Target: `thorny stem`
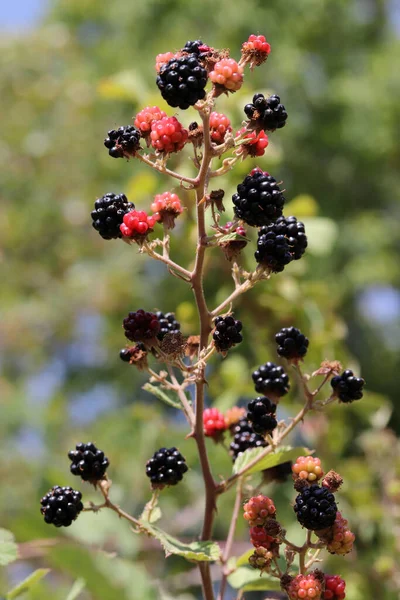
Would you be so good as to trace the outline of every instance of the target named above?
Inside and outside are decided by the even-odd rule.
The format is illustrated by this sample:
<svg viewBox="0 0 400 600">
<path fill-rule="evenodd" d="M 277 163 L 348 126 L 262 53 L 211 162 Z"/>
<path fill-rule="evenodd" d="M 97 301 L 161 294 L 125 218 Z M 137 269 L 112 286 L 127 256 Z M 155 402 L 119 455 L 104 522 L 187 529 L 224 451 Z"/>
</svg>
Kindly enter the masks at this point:
<svg viewBox="0 0 400 600">
<path fill-rule="evenodd" d="M 233 544 L 239 512 L 242 504 L 242 495 L 243 479 L 239 477 L 237 484 L 235 502 L 228 534 L 225 547 L 222 558 L 223 572 L 218 596 L 218 600 L 223 600 L 225 592 L 229 571 L 227 564 Z"/>
</svg>

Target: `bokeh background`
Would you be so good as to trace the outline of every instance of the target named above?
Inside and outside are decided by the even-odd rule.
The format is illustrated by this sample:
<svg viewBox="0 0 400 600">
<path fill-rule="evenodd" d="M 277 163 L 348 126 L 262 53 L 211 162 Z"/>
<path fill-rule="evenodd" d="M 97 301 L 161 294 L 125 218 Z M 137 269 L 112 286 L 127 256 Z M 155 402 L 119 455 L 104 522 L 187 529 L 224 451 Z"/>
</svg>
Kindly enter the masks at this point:
<svg viewBox="0 0 400 600">
<path fill-rule="evenodd" d="M 363 401 L 329 408 L 327 414 L 311 416 L 292 441 L 314 447 L 327 469 L 334 468 L 346 478 L 339 502 L 357 536 L 356 550 L 346 558 L 329 557 L 322 568 L 346 577 L 349 600 L 395 599 L 399 597 L 400 466 L 398 393 L 400 365 L 399 170 L 400 103 L 399 54 L 400 14 L 397 3 L 384 0 L 270 0 L 166 1 L 24 0 L 3 5 L 0 12 L 0 119 L 0 266 L 1 272 L 0 375 L 0 502 L 1 526 L 15 533 L 21 559 L 0 571 L 0 591 L 4 593 L 38 567 L 51 568 L 50 574 L 23 596 L 31 600 L 65 600 L 74 581 L 82 581 L 80 600 L 199 599 L 198 577 L 192 566 L 179 558 L 164 559 L 158 545 L 134 535 L 113 513 L 85 514 L 70 528 L 60 531 L 45 525 L 39 513 L 39 499 L 53 484 L 80 486 L 86 499 L 96 500 L 96 493 L 70 476 L 66 454 L 78 441 L 94 441 L 110 456 L 113 499 L 137 516 L 150 495 L 143 464 L 160 445 L 178 445 L 191 467 L 184 484 L 162 493 L 160 526 L 185 540 L 193 539 L 199 531 L 202 512 L 202 487 L 193 441 L 185 440 L 186 426 L 179 415 L 140 389 L 146 378 L 117 357 L 125 342 L 120 322 L 130 309 L 175 311 L 185 334 L 196 333 L 197 322 L 190 289 L 121 241 L 104 242 L 91 226 L 90 212 L 95 199 L 108 191 L 122 192 L 144 210 L 154 194 L 172 189 L 175 183 L 131 161 L 111 160 L 102 144 L 107 129 L 127 123 L 140 108 L 153 103 L 173 114 L 160 98 L 155 83 L 154 59 L 158 53 L 181 48 L 187 39 L 201 38 L 214 47 L 230 47 L 234 57 L 239 59 L 241 43 L 253 32 L 265 34 L 273 47 L 267 64 L 256 70 L 237 94 L 217 104 L 238 128 L 243 118 L 243 107 L 256 91 L 279 93 L 290 115 L 286 128 L 271 135 L 269 149 L 257 164 L 284 181 L 289 213 L 305 220 L 311 244 L 305 258 L 240 299 L 235 313 L 244 323 L 244 343 L 223 360 L 217 357 L 210 366 L 208 404 L 224 409 L 254 395 L 250 371 L 263 362 L 276 359 L 272 335 L 282 326 L 295 324 L 311 338 L 305 370 L 312 373 L 324 358 L 337 358 L 368 381 Z M 228 261 L 216 250 L 209 253 L 206 290 L 211 306 L 222 300 L 231 290 Z M 191 263 L 194 247 L 192 197 L 182 192 L 188 212 L 175 232 L 171 250 L 181 263 Z M 295 496 L 290 481 L 265 488 L 278 502 L 280 518 L 293 538 L 300 534 L 290 504 Z M 228 197 L 226 220 L 231 216 L 229 196 L 256 161 L 247 160 L 220 181 Z M 225 539 L 234 497 L 229 493 L 222 499 L 214 538 Z M 215 474 L 229 475 L 232 463 L 224 448 L 209 444 Z M 280 408 L 282 417 L 290 416 L 300 407 L 295 382 Z M 235 555 L 249 549 L 245 525 L 239 522 Z M 180 157 L 173 162 L 182 172 L 191 172 L 188 158 Z M 242 264 L 250 269 L 254 262 L 251 246 L 243 255 Z M 186 126 L 196 115 L 188 110 L 180 115 Z M 247 593 L 246 600 L 264 598 L 266 594 Z"/>
</svg>

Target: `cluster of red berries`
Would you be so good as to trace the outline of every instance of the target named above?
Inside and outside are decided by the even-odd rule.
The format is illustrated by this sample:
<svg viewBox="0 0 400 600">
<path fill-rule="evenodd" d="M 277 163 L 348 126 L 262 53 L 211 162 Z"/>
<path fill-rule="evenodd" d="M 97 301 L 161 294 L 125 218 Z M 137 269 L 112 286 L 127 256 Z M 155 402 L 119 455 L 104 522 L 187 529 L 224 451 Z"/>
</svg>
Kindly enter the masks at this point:
<svg viewBox="0 0 400 600">
<path fill-rule="evenodd" d="M 308 457 L 300 456 L 293 465 L 292 468 L 293 476 L 295 480 L 298 479 L 305 480 L 309 482 L 315 482 L 322 478 L 324 474 L 321 465 L 321 460 L 316 457 L 306 456 Z"/>
<path fill-rule="evenodd" d="M 140 238 L 144 238 L 152 231 L 157 219 L 156 215 L 150 216 L 144 211 L 133 210 L 126 213 L 123 218 L 123 222 L 120 227 L 121 232 L 124 237 L 138 240 Z"/>
<path fill-rule="evenodd" d="M 323 579 L 324 577 L 322 573 L 318 572 L 314 572 L 307 575 L 300 574 L 293 578 L 289 584 L 286 590 L 290 599 L 291 600 L 321 600 L 324 582 Z"/>
<path fill-rule="evenodd" d="M 156 106 L 151 107 L 147 106 L 138 113 L 135 118 L 134 123 L 135 127 L 140 131 L 143 137 L 147 136 L 151 130 L 151 126 L 154 121 L 158 121 L 163 118 L 167 117 L 167 114 Z"/>
<path fill-rule="evenodd" d="M 177 152 L 182 150 L 188 138 L 188 132 L 181 124 L 176 117 L 164 117 L 156 121 L 153 121 L 151 125 L 151 132 L 150 134 L 151 144 L 156 151 L 167 153 Z"/>
<path fill-rule="evenodd" d="M 177 194 L 170 192 L 163 192 L 165 193 L 156 195 L 152 204 L 151 205 L 151 209 L 154 214 L 154 218 L 161 223 L 165 224 L 168 229 L 172 229 L 175 224 L 175 219 L 184 211 L 180 200 Z"/>
<path fill-rule="evenodd" d="M 263 526 L 268 518 L 275 517 L 276 513 L 276 508 L 272 499 L 261 494 L 251 498 L 243 505 L 245 520 L 249 522 L 250 527 Z"/>
<path fill-rule="evenodd" d="M 243 82 L 243 69 L 233 58 L 223 58 L 214 65 L 214 69 L 209 73 L 209 78 L 220 90 L 233 92 L 239 90 Z"/>
<path fill-rule="evenodd" d="M 269 143 L 268 136 L 262 129 L 259 133 L 254 132 L 256 131 L 249 132 L 244 136 L 243 141 L 240 147 L 240 151 L 244 154 L 253 157 L 259 157 L 264 155 L 267 147 Z M 242 135 L 247 131 L 244 127 L 238 131 L 238 135 Z"/>
<path fill-rule="evenodd" d="M 348 520 L 343 517 L 340 512 L 337 512 L 334 524 L 326 531 L 316 532 L 319 538 L 323 541 L 327 543 L 327 550 L 332 554 L 341 555 L 345 555 L 352 551 L 355 538 L 355 534 L 348 528 Z"/>
<path fill-rule="evenodd" d="M 212 112 L 210 116 L 210 136 L 212 141 L 217 144 L 222 144 L 225 138 L 226 133 L 232 131 L 231 123 L 228 117 L 222 113 Z"/>
</svg>

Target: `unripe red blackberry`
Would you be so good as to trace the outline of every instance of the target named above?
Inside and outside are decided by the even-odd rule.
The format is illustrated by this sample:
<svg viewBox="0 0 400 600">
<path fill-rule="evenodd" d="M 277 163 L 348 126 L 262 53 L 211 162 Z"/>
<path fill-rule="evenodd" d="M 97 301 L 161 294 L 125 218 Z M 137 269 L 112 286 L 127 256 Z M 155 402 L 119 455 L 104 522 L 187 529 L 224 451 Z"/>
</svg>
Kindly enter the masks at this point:
<svg viewBox="0 0 400 600">
<path fill-rule="evenodd" d="M 108 136 L 104 141 L 104 145 L 109 151 L 109 155 L 114 158 L 130 157 L 135 155 L 136 151 L 140 149 L 140 140 L 141 136 L 140 131 L 133 126 L 129 125 L 120 127 L 116 130 L 111 130 L 108 132 Z"/>
<path fill-rule="evenodd" d="M 261 546 L 254 549 L 253 554 L 249 557 L 248 561 L 251 566 L 256 569 L 263 571 L 268 569 L 276 553 Z"/>
<path fill-rule="evenodd" d="M 166 153 L 178 152 L 183 149 L 184 146 L 188 139 L 188 131 L 182 127 L 181 123 L 174 117 L 165 117 L 152 123 L 150 136 L 151 144 L 158 152 L 168 154 Z"/>
<path fill-rule="evenodd" d="M 343 403 L 350 403 L 355 400 L 360 400 L 363 396 L 363 388 L 365 383 L 364 379 L 355 377 L 352 370 L 345 370 L 342 375 L 333 377 L 331 381 L 331 385 L 335 393 Z"/>
<path fill-rule="evenodd" d="M 241 336 L 242 325 L 241 321 L 235 319 L 231 316 L 224 317 L 216 317 L 214 321 L 215 327 L 213 338 L 216 349 L 220 352 L 225 352 L 232 347 L 242 341 L 242 334 Z"/>
<path fill-rule="evenodd" d="M 175 226 L 175 219 L 184 211 L 180 200 L 176 193 L 166 192 L 162 194 L 157 194 L 154 199 L 153 203 L 151 205 L 151 209 L 154 213 L 159 223 L 163 223 L 168 229 L 173 229 Z"/>
<path fill-rule="evenodd" d="M 154 226 L 157 221 L 158 216 L 154 215 L 150 216 L 144 211 L 131 210 L 123 216 L 123 222 L 120 226 L 120 229 L 122 236 L 140 242 L 150 233 L 152 232 Z"/>
<path fill-rule="evenodd" d="M 55 525 L 57 527 L 69 527 L 84 507 L 81 501 L 82 496 L 81 492 L 75 490 L 68 486 L 61 487 L 55 486 L 41 499 L 41 512 L 46 523 Z"/>
<path fill-rule="evenodd" d="M 286 395 L 290 388 L 289 378 L 283 367 L 279 366 L 272 362 L 267 362 L 252 373 L 252 378 L 254 382 L 256 392 L 264 394 L 273 397 L 274 400 L 283 396 Z"/>
<path fill-rule="evenodd" d="M 233 58 L 223 58 L 215 64 L 213 69 L 209 75 L 211 81 L 215 84 L 217 91 L 221 92 L 226 91 L 235 92 L 241 88 L 243 81 L 243 67 L 238 64 Z"/>
<path fill-rule="evenodd" d="M 293 216 L 287 218 L 282 216 L 278 218 L 276 222 L 261 228 L 258 233 L 257 249 L 255 256 L 257 262 L 274 272 L 279 272 L 283 271 L 285 266 L 293 260 L 297 260 L 301 258 L 304 253 L 307 246 L 307 238 L 305 231 L 304 224 L 300 222 Z"/>
<path fill-rule="evenodd" d="M 241 453 L 242 453 L 248 449 L 254 448 L 265 447 L 268 445 L 263 437 L 254 432 L 242 431 L 235 434 L 233 440 L 230 445 L 230 453 L 234 462 Z"/>
<path fill-rule="evenodd" d="M 254 169 L 250 174 L 246 176 L 242 183 L 237 186 L 237 191 L 232 197 L 236 217 L 244 221 L 249 225 L 259 227 L 263 225 L 268 225 L 282 215 L 282 211 L 285 201 L 283 194 L 275 178 L 259 169 Z"/>
<path fill-rule="evenodd" d="M 156 62 L 155 67 L 158 74 L 160 70 L 164 65 L 166 65 L 171 59 L 179 57 L 174 53 L 172 52 L 167 52 L 165 53 L 161 53 L 156 56 Z"/>
<path fill-rule="evenodd" d="M 127 317 L 123 321 L 123 326 L 125 331 L 125 335 L 130 341 L 137 342 L 142 342 L 146 344 L 154 342 L 161 328 L 160 323 L 156 315 L 156 314 L 139 309 L 138 311 L 129 313 Z"/>
<path fill-rule="evenodd" d="M 210 136 L 212 141 L 217 144 L 222 144 L 225 138 L 226 133 L 232 131 L 231 123 L 228 117 L 222 113 L 212 112 L 210 115 Z"/>
<path fill-rule="evenodd" d="M 260 65 L 267 60 L 269 54 L 271 49 L 270 44 L 266 40 L 265 36 L 261 35 L 257 35 L 251 34 L 247 41 L 242 44 L 242 57 L 245 62 L 250 64 L 250 69 Z"/>
<path fill-rule="evenodd" d="M 345 555 L 352 551 L 355 538 L 355 534 L 348 528 L 348 520 L 343 517 L 339 511 L 338 511 L 333 525 L 327 529 L 320 531 L 316 531 L 316 533 L 321 540 L 327 544 L 327 550 L 332 554 Z"/>
<path fill-rule="evenodd" d="M 166 113 L 156 106 L 151 107 L 147 106 L 138 113 L 135 118 L 134 123 L 135 127 L 140 131 L 143 137 L 149 136 L 151 129 L 151 125 L 153 121 L 157 121 L 165 117 L 168 117 Z"/>
<path fill-rule="evenodd" d="M 205 97 L 205 87 L 207 83 L 207 72 L 202 66 L 195 54 L 185 54 L 177 58 L 173 58 L 167 63 L 161 67 L 156 82 L 162 96 L 171 107 L 178 107 L 184 110 L 192 106 Z"/>
<path fill-rule="evenodd" d="M 171 312 L 165 313 L 159 311 L 155 313 L 160 325 L 160 329 L 157 335 L 158 340 L 162 340 L 167 333 L 174 334 L 180 332 L 180 324 L 175 318 L 175 314 Z"/>
<path fill-rule="evenodd" d="M 275 518 L 276 510 L 273 500 L 261 494 L 251 498 L 243 505 L 244 513 L 244 519 L 248 521 L 250 527 L 263 526 L 269 518 Z"/>
<path fill-rule="evenodd" d="M 323 600 L 344 600 L 346 596 L 345 592 L 346 584 L 344 580 L 338 575 L 329 575 L 325 574 L 325 588 L 323 598 Z"/>
<path fill-rule="evenodd" d="M 227 426 L 224 415 L 216 408 L 206 408 L 203 413 L 203 422 L 204 432 L 205 436 L 214 438 L 216 439 L 220 437 L 221 433 L 227 429 Z"/>
<path fill-rule="evenodd" d="M 92 225 L 105 240 L 121 238 L 122 234 L 120 230 L 120 225 L 122 224 L 124 215 L 128 212 L 135 209 L 135 205 L 127 200 L 126 196 L 123 194 L 108 193 L 95 201 L 94 209 L 91 213 L 92 221 Z"/>
<path fill-rule="evenodd" d="M 258 132 L 253 131 L 248 133 L 244 136 L 242 144 L 240 146 L 240 154 L 244 157 L 248 156 L 255 157 L 263 156 L 267 147 L 269 143 L 268 137 L 266 133 L 262 130 Z M 238 131 L 238 135 L 244 133 L 247 129 L 243 128 Z"/>
<path fill-rule="evenodd" d="M 301 492 L 296 498 L 294 508 L 299 523 L 309 530 L 320 530 L 332 526 L 335 522 L 337 511 L 337 507 L 334 495 L 325 488 L 316 484 L 312 484 Z"/>
<path fill-rule="evenodd" d="M 263 396 L 255 399 L 248 403 L 247 419 L 252 425 L 254 431 L 260 435 L 264 435 L 273 431 L 277 425 L 277 421 L 275 415 L 276 409 L 276 405 L 270 401 L 268 397 Z"/>
<path fill-rule="evenodd" d="M 253 96 L 253 102 L 248 104 L 244 107 L 244 111 L 250 122 L 250 127 L 258 131 L 262 130 L 271 131 L 284 127 L 288 116 L 284 106 L 280 102 L 280 97 L 276 95 L 273 95 L 266 99 L 263 94 L 259 93 Z"/>
<path fill-rule="evenodd" d="M 76 449 L 69 451 L 68 456 L 71 461 L 70 470 L 73 475 L 80 476 L 85 481 L 95 482 L 103 479 L 107 469 L 110 464 L 108 458 L 104 456 L 104 452 L 98 449 L 93 443 L 89 442 L 88 444 L 80 443 L 76 445 Z"/>
<path fill-rule="evenodd" d="M 247 413 L 246 409 L 242 407 L 235 406 L 225 412 L 225 417 L 226 427 L 232 430 L 233 434 L 233 430 L 244 417 L 245 419 Z"/>
<path fill-rule="evenodd" d="M 292 326 L 293 327 L 283 328 L 275 335 L 275 340 L 278 345 L 277 351 L 278 355 L 290 360 L 297 360 L 303 358 L 307 353 L 309 342 L 308 338 L 298 329 Z"/>
<path fill-rule="evenodd" d="M 249 532 L 250 534 L 250 540 L 255 548 L 262 547 L 268 550 L 272 548 L 275 543 L 276 545 L 276 539 L 266 533 L 264 527 L 260 526 L 255 526 L 250 528 Z"/>
<path fill-rule="evenodd" d="M 300 455 L 296 460 L 292 467 L 293 476 L 295 480 L 300 479 L 310 482 L 315 482 L 322 478 L 324 474 L 321 465 L 321 461 L 319 458 L 310 456 L 305 457 Z"/>
<path fill-rule="evenodd" d="M 153 489 L 162 488 L 167 485 L 168 486 L 175 485 L 182 480 L 184 474 L 188 469 L 184 458 L 176 447 L 159 449 L 147 463 L 146 466 L 146 474 L 150 479 Z"/>
<path fill-rule="evenodd" d="M 321 582 L 320 578 L 313 573 L 306 575 L 300 574 L 293 578 L 289 585 L 287 586 L 286 590 L 290 600 L 321 600 L 323 591 L 323 582 Z"/>
</svg>

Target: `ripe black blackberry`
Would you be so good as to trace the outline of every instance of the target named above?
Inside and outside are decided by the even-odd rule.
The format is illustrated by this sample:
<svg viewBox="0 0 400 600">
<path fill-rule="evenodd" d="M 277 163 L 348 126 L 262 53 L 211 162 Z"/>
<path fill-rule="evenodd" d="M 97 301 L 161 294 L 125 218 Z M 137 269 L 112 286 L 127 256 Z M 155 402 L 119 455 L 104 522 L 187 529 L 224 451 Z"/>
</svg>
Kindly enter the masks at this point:
<svg viewBox="0 0 400 600">
<path fill-rule="evenodd" d="M 273 272 L 279 272 L 283 271 L 284 267 L 292 261 L 300 259 L 304 253 L 308 243 L 303 222 L 298 222 L 296 218 L 292 216 L 287 218 L 282 216 L 278 218 L 276 222 L 261 228 L 258 233 L 257 250 L 255 254 L 256 261 L 268 268 Z"/>
<path fill-rule="evenodd" d="M 244 112 L 249 119 L 251 128 L 258 131 L 262 130 L 273 131 L 285 126 L 288 115 L 283 104 L 280 103 L 280 97 L 277 95 L 273 95 L 267 98 L 265 98 L 263 94 L 259 93 L 253 96 L 253 102 L 248 104 L 244 108 Z"/>
<path fill-rule="evenodd" d="M 298 329 L 294 327 L 290 327 L 288 328 L 282 328 L 275 336 L 275 340 L 278 345 L 277 351 L 278 355 L 284 357 L 289 360 L 294 359 L 294 360 L 302 358 L 306 355 L 309 344 L 308 338 Z"/>
<path fill-rule="evenodd" d="M 205 50 L 210 48 L 206 45 L 200 40 L 196 40 L 194 41 L 187 41 L 184 47 L 181 52 L 185 52 L 189 54 L 194 54 L 198 56 L 202 54 Z"/>
<path fill-rule="evenodd" d="M 175 485 L 182 480 L 184 474 L 188 469 L 184 458 L 175 446 L 171 448 L 160 448 L 146 464 L 146 474 L 150 479 L 153 489 L 164 487 L 166 485 L 170 486 Z"/>
<path fill-rule="evenodd" d="M 324 529 L 333 525 L 335 521 L 337 511 L 337 507 L 334 495 L 327 489 L 316 484 L 313 484 L 301 491 L 296 498 L 294 506 L 294 510 L 297 516 L 299 523 L 310 530 L 319 530 Z"/>
<path fill-rule="evenodd" d="M 252 425 L 254 432 L 263 435 L 270 433 L 277 427 L 277 421 L 275 416 L 276 406 L 269 398 L 262 396 L 263 397 L 258 397 L 248 403 L 248 408 L 247 419 Z"/>
<path fill-rule="evenodd" d="M 171 312 L 165 314 L 160 311 L 156 312 L 156 316 L 158 320 L 160 325 L 160 329 L 157 338 L 161 341 L 165 336 L 165 335 L 169 333 L 174 334 L 180 332 L 180 324 L 175 318 L 175 314 Z"/>
<path fill-rule="evenodd" d="M 109 155 L 114 158 L 120 158 L 133 156 L 140 147 L 140 141 L 141 135 L 140 131 L 133 126 L 129 125 L 120 127 L 116 130 L 112 130 L 108 131 L 108 136 L 104 141 L 104 145 L 109 151 Z"/>
<path fill-rule="evenodd" d="M 250 448 L 266 447 L 268 445 L 264 438 L 255 432 L 243 431 L 235 434 L 233 440 L 230 445 L 230 453 L 232 457 L 233 461 L 243 452 Z"/>
<path fill-rule="evenodd" d="M 234 436 L 238 434 L 241 434 L 246 432 L 250 433 L 254 433 L 254 431 L 251 424 L 247 418 L 248 417 L 243 417 L 245 418 L 240 419 L 235 425 L 231 427 L 231 432 Z"/>
<path fill-rule="evenodd" d="M 290 387 L 289 378 L 282 366 L 279 366 L 272 362 L 267 362 L 252 373 L 252 378 L 254 382 L 256 392 L 275 397 L 274 399 L 286 395 Z"/>
<path fill-rule="evenodd" d="M 120 225 L 122 224 L 124 215 L 128 212 L 135 209 L 135 205 L 127 200 L 127 197 L 123 194 L 108 193 L 95 201 L 94 209 L 91 213 L 93 228 L 97 230 L 102 237 L 107 240 L 121 238 L 122 234 L 120 230 Z"/>
<path fill-rule="evenodd" d="M 355 377 L 351 370 L 345 370 L 342 375 L 333 377 L 331 381 L 331 385 L 334 391 L 341 401 L 345 403 L 350 403 L 355 400 L 360 400 L 363 396 L 363 387 L 365 383 L 365 379 Z"/>
<path fill-rule="evenodd" d="M 121 349 L 119 353 L 120 359 L 125 362 L 130 362 L 130 360 L 133 354 L 137 352 L 137 350 L 140 350 L 144 352 L 146 351 L 145 345 L 141 342 L 139 342 L 134 346 Z"/>
<path fill-rule="evenodd" d="M 81 501 L 82 496 L 81 492 L 77 491 L 70 487 L 66 487 L 54 486 L 41 500 L 41 512 L 46 523 L 55 525 L 57 527 L 69 527 L 84 507 Z"/>
<path fill-rule="evenodd" d="M 104 456 L 104 452 L 98 449 L 93 443 L 89 442 L 88 444 L 80 443 L 76 445 L 76 449 L 69 451 L 68 456 L 71 461 L 70 470 L 73 475 L 80 476 L 85 481 L 95 482 L 103 479 L 109 464 L 108 458 Z"/>
<path fill-rule="evenodd" d="M 241 321 L 234 319 L 231 315 L 226 317 L 216 317 L 214 321 L 215 327 L 213 338 L 216 349 L 220 352 L 225 352 L 229 349 L 243 340 L 241 333 L 242 327 Z"/>
<path fill-rule="evenodd" d="M 207 72 L 201 65 L 196 54 L 185 54 L 178 58 L 173 58 L 161 67 L 156 83 L 161 92 L 162 96 L 170 106 L 186 109 L 205 97 L 205 88 L 207 81 Z"/>
<path fill-rule="evenodd" d="M 237 192 L 232 197 L 235 215 L 250 225 L 258 227 L 268 225 L 282 215 L 282 211 L 285 201 L 284 197 L 275 178 L 259 169 L 254 169 L 237 187 Z"/>
<path fill-rule="evenodd" d="M 138 311 L 129 313 L 127 317 L 123 321 L 123 325 L 125 332 L 125 336 L 131 341 L 136 342 L 140 341 L 145 343 L 150 342 L 156 338 L 160 330 L 160 323 L 155 314 L 139 309 Z"/>
</svg>

